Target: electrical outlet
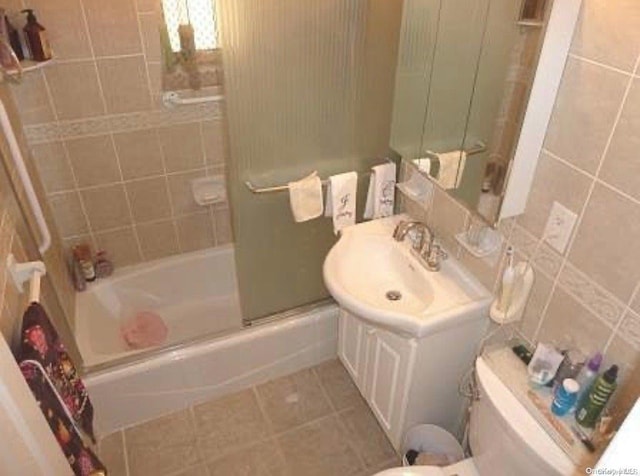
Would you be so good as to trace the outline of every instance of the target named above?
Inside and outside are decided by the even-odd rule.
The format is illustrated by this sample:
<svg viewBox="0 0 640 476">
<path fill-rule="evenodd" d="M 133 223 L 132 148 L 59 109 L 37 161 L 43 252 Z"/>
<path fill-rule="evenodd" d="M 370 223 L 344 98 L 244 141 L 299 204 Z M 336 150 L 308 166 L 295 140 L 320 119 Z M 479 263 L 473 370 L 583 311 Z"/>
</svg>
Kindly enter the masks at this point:
<svg viewBox="0 0 640 476">
<path fill-rule="evenodd" d="M 577 219 L 577 215 L 558 202 L 554 202 L 544 232 L 544 238 L 546 242 L 559 252 L 563 254 L 566 249 Z"/>
</svg>

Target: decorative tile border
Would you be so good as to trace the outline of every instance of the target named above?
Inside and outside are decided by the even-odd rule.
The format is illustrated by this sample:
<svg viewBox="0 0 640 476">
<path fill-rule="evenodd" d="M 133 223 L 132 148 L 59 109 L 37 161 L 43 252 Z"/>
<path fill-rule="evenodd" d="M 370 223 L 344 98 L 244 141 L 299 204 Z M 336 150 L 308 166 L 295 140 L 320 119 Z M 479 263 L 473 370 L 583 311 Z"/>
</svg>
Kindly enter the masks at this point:
<svg viewBox="0 0 640 476">
<path fill-rule="evenodd" d="M 555 279 L 560 271 L 563 261 L 563 257 L 553 250 L 551 247 L 544 243 L 540 243 L 537 249 L 534 253 L 533 259 L 534 265 L 549 277 Z"/>
<path fill-rule="evenodd" d="M 594 282 L 587 276 L 570 263 L 568 261 L 558 279 L 558 284 L 577 299 L 608 325 L 614 327 L 618 324 L 626 306 L 607 291 Z"/>
<path fill-rule="evenodd" d="M 101 135 L 111 133 L 123 132 L 167 126 L 175 124 L 194 122 L 205 120 L 214 120 L 222 118 L 222 106 L 220 102 L 213 102 L 190 106 L 178 106 L 174 109 L 167 109 L 116 115 L 108 115 L 91 118 L 86 118 L 70 121 L 53 122 L 25 127 L 25 135 L 29 144 L 37 144 L 88 136 Z"/>
<path fill-rule="evenodd" d="M 618 332 L 620 336 L 634 346 L 638 350 L 640 351 L 640 316 L 629 309 L 624 317 Z"/>
</svg>

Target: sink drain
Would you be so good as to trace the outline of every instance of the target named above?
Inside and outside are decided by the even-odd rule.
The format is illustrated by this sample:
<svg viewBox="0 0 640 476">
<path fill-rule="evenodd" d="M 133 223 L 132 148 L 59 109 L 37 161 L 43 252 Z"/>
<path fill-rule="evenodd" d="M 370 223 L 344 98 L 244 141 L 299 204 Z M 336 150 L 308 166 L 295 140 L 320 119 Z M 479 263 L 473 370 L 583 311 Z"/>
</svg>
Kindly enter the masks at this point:
<svg viewBox="0 0 640 476">
<path fill-rule="evenodd" d="M 393 290 L 386 292 L 386 298 L 390 301 L 398 301 L 402 299 L 402 293 L 398 291 L 394 290 Z"/>
</svg>

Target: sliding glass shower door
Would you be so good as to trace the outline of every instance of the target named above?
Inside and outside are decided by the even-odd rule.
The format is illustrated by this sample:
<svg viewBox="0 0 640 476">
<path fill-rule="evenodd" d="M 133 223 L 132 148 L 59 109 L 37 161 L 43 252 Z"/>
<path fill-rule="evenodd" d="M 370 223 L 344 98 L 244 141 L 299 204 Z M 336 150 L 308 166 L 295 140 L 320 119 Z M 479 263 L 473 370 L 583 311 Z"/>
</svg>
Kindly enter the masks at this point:
<svg viewBox="0 0 640 476">
<path fill-rule="evenodd" d="M 322 262 L 335 240 L 330 219 L 322 218 L 298 225 L 292 220 L 287 191 L 253 194 L 246 185 L 248 181 L 258 187 L 283 185 L 317 170 L 322 177 L 351 170 L 365 172 L 388 152 L 389 136 L 396 58 L 402 3 L 396 0 L 219 0 L 231 157 L 229 174 L 232 215 L 235 234 L 237 270 L 244 316 L 248 321 L 326 298 L 327 294 L 322 279 Z M 360 216 L 366 196 L 367 180 L 360 180 L 358 193 Z"/>
</svg>

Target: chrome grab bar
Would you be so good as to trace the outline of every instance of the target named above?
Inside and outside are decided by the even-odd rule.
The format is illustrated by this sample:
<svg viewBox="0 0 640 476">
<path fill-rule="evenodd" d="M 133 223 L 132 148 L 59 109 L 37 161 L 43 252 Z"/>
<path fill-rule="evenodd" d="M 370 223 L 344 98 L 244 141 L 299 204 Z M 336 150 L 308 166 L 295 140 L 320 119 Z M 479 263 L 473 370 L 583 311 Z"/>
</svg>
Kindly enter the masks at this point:
<svg viewBox="0 0 640 476">
<path fill-rule="evenodd" d="M 213 102 L 224 101 L 224 95 L 220 94 L 216 95 L 206 96 L 187 98 L 182 98 L 178 92 L 172 91 L 168 91 L 163 94 L 162 99 L 164 105 L 168 108 L 172 108 L 176 106 L 189 105 L 193 105 Z"/>
<path fill-rule="evenodd" d="M 26 167 L 23 155 L 14 131 L 4 103 L 0 100 L 0 124 L 6 137 L 12 158 L 20 179 L 23 185 L 26 196 L 37 224 L 39 228 L 42 241 L 39 247 L 40 254 L 44 254 L 51 246 L 51 235 L 41 206 L 38 200 L 33 184 Z"/>
</svg>

